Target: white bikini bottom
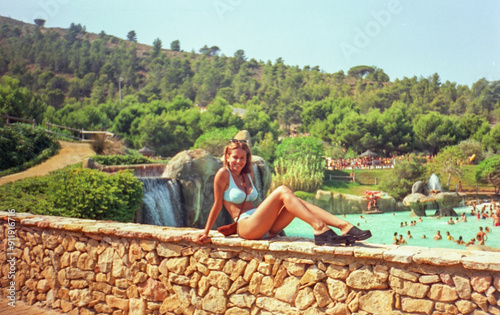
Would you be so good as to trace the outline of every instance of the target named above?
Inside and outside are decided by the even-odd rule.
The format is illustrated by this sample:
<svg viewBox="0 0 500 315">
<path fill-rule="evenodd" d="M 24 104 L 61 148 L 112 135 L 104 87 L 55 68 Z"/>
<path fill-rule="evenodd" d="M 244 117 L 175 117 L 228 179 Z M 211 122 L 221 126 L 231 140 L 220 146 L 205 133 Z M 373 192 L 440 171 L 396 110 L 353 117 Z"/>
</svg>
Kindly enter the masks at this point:
<svg viewBox="0 0 500 315">
<path fill-rule="evenodd" d="M 258 209 L 256 208 L 249 210 L 243 213 L 241 213 L 241 215 L 239 217 L 240 220 L 247 218 L 248 218 Z M 233 220 L 235 221 L 239 218 L 237 217 Z"/>
<path fill-rule="evenodd" d="M 254 208 L 254 209 L 249 210 L 241 214 L 239 218 L 239 224 L 243 220 L 250 217 L 257 209 L 258 208 Z M 268 233 L 266 233 L 262 239 L 267 239 L 268 237 Z M 241 237 L 239 234 L 239 231 L 238 234 Z M 236 222 L 236 219 L 235 220 Z"/>
</svg>

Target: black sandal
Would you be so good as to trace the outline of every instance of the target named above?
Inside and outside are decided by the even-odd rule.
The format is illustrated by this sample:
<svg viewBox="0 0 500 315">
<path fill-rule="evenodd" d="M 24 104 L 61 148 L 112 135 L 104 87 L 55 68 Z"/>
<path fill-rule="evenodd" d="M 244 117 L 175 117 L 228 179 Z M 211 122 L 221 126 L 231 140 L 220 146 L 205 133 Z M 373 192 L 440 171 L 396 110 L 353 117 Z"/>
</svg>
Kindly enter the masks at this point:
<svg viewBox="0 0 500 315">
<path fill-rule="evenodd" d="M 346 236 L 348 235 L 355 239 L 356 241 L 360 241 L 365 240 L 371 237 L 372 235 L 370 230 L 361 230 L 355 226 L 354 226 L 344 235 Z"/>
<path fill-rule="evenodd" d="M 352 245 L 355 241 L 354 237 L 350 235 L 346 235 L 342 236 L 341 235 L 337 235 L 333 230 L 329 229 L 329 230 L 321 234 L 317 235 L 314 236 L 315 244 L 316 246 L 329 245 L 334 246 L 343 244 L 347 246 L 348 246 Z"/>
</svg>

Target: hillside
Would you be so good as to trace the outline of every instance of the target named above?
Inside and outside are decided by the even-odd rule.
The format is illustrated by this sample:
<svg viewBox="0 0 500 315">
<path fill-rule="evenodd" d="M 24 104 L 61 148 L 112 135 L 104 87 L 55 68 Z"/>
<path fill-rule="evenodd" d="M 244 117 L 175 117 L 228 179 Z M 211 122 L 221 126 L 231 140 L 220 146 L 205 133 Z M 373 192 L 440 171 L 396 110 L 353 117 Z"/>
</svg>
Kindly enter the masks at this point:
<svg viewBox="0 0 500 315">
<path fill-rule="evenodd" d="M 320 138 L 331 147 L 329 155 L 341 157 L 348 152 L 355 154 L 370 149 L 384 155 L 420 152 L 435 154 L 441 149 L 467 139 L 482 142 L 485 149 L 496 151 L 499 141 L 493 128 L 500 118 L 500 81 L 479 80 L 471 87 L 441 81 L 437 73 L 427 78 L 410 77 L 392 81 L 381 68 L 363 65 L 353 67 L 348 72 L 324 73 L 319 66 L 299 68 L 285 64 L 286 56 L 273 61 L 257 61 L 238 49 L 233 56 L 223 56 L 217 46 L 203 46 L 198 51 L 182 52 L 182 43 L 170 44 L 171 49 L 166 49 L 159 39 L 148 45 L 107 35 L 104 31 L 99 34 L 88 33 L 84 26 L 72 24 L 67 28 L 44 28 L 0 16 L 0 113 L 54 123 L 80 129 L 109 130 L 121 136 L 127 145 L 134 148 L 149 146 L 162 155 L 170 156 L 183 149 L 190 148 L 205 131 L 233 127 L 250 130 L 259 151 L 273 149 L 265 142 L 293 132 L 307 133 Z M 233 107 L 247 109 L 243 118 L 232 115 Z"/>
</svg>

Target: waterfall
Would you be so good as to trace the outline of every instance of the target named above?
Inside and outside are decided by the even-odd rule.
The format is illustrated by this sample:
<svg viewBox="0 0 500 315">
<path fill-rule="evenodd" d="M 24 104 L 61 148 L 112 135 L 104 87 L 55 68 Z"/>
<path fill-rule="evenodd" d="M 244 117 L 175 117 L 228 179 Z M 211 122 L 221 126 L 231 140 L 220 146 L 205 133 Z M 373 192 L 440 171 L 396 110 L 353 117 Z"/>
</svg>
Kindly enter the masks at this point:
<svg viewBox="0 0 500 315">
<path fill-rule="evenodd" d="M 156 225 L 161 226 L 180 227 L 186 226 L 184 215 L 182 208 L 180 186 L 176 181 L 166 178 L 137 178 L 144 183 L 144 189 L 142 219 L 140 223 Z"/>
<path fill-rule="evenodd" d="M 429 192 L 433 190 L 438 191 L 442 191 L 441 185 L 439 179 L 436 174 L 432 174 L 430 177 L 428 185 L 429 191 Z"/>
</svg>

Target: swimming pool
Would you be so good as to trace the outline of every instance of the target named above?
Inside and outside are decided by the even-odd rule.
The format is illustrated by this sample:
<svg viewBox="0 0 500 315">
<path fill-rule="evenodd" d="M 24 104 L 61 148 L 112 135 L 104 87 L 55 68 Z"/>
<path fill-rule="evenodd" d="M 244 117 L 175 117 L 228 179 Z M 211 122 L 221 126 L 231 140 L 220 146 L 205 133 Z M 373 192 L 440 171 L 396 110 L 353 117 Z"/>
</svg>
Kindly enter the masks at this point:
<svg viewBox="0 0 500 315">
<path fill-rule="evenodd" d="M 394 232 L 401 234 L 408 244 L 412 246 L 458 249 L 465 249 L 465 245 L 459 245 L 452 241 L 446 239 L 446 234 L 447 230 L 456 240 L 461 236 L 466 243 L 476 236 L 480 226 L 484 229 L 487 225 L 492 232 L 487 233 L 487 239 L 485 245 L 495 248 L 500 248 L 500 227 L 493 227 L 493 218 L 483 219 L 478 219 L 470 214 L 471 207 L 459 207 L 454 209 L 457 213 L 460 221 L 461 213 L 465 213 L 468 222 L 460 222 L 450 225 L 447 222 L 451 217 L 445 217 L 438 219 L 430 217 L 435 214 L 435 210 L 430 210 L 426 211 L 427 217 L 422 217 L 422 222 L 417 222 L 419 217 L 411 217 L 409 211 L 391 213 L 375 214 L 362 214 L 363 218 L 358 214 L 347 214 L 344 219 L 349 222 L 355 225 L 359 225 L 359 229 L 370 229 L 373 236 L 365 242 L 371 243 L 384 244 L 393 244 Z M 312 228 L 301 220 L 295 219 L 285 230 L 287 236 L 293 236 L 313 238 Z M 434 240 L 433 238 L 438 229 L 442 236 L 442 240 Z M 409 239 L 406 235 L 409 230 L 413 238 Z M 410 221 L 417 221 L 414 226 L 410 226 Z M 401 223 L 407 222 L 407 226 L 400 227 Z M 340 230 L 333 229 L 338 235 Z M 422 238 L 425 233 L 426 239 Z"/>
</svg>

